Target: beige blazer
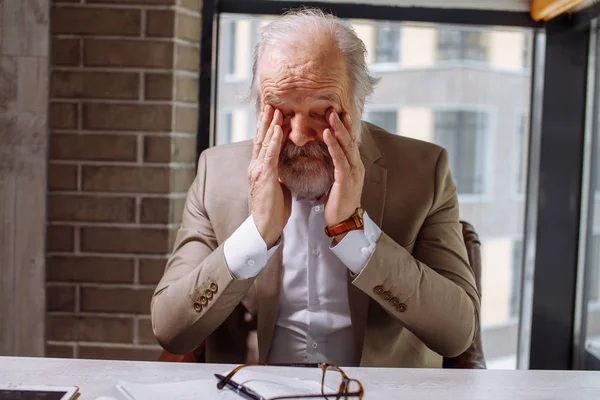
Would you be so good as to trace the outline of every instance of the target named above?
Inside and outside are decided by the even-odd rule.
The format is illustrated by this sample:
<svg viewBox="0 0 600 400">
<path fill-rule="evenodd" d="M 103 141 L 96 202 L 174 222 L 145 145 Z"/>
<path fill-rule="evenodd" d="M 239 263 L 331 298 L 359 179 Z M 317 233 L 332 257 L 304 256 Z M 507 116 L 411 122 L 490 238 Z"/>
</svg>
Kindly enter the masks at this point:
<svg viewBox="0 0 600 400">
<path fill-rule="evenodd" d="M 480 298 L 462 237 L 456 189 L 450 174 L 447 152 L 436 145 L 391 134 L 368 123 L 363 123 L 361 155 L 366 170 L 362 206 L 383 231 L 374 253 L 364 269 L 356 276 L 348 275 L 348 291 L 351 316 L 361 366 L 400 367 L 441 367 L 442 356 L 451 357 L 458 355 L 470 346 L 479 327 Z M 206 339 L 206 362 L 242 363 L 246 361 L 247 333 L 242 330 L 244 314 L 249 313 L 256 318 L 260 362 L 266 362 L 275 326 L 281 282 L 282 255 L 280 247 L 257 278 L 236 280 L 229 271 L 223 252 L 223 243 L 251 213 L 247 169 L 251 158 L 252 141 L 241 143 L 211 148 L 201 154 L 196 177 L 188 192 L 181 225 L 163 276 L 157 287 L 151 302 L 152 327 L 159 343 L 171 353 L 180 354 L 190 352 Z"/>
</svg>

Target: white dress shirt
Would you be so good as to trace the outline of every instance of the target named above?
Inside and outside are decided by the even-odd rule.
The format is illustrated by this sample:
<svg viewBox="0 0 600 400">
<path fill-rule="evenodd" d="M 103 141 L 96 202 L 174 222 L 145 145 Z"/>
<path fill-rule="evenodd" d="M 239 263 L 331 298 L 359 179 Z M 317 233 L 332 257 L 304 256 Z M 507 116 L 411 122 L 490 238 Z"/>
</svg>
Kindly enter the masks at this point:
<svg viewBox="0 0 600 400">
<path fill-rule="evenodd" d="M 251 215 L 224 243 L 224 254 L 230 270 L 237 279 L 246 279 L 258 275 L 277 248 L 282 245 L 283 270 L 277 319 L 268 359 L 268 363 L 307 363 L 326 362 L 338 365 L 358 365 L 360 355 L 356 353 L 348 302 L 347 279 L 348 270 L 355 274 L 359 273 L 367 264 L 381 235 L 381 229 L 364 213 L 364 230 L 350 231 L 341 242 L 332 247 L 332 238 L 325 236 L 324 200 L 301 200 L 293 197 L 291 215 L 278 244 L 268 251 Z"/>
</svg>

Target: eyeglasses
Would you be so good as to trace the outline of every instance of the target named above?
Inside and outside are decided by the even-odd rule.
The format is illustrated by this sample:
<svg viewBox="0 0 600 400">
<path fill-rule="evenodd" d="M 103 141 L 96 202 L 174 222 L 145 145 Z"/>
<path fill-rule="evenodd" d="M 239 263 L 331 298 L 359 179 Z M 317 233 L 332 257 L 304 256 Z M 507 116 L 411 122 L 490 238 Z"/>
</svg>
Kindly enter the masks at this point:
<svg viewBox="0 0 600 400">
<path fill-rule="evenodd" d="M 292 399 L 315 398 L 336 399 L 336 400 L 345 399 L 358 398 L 358 400 L 362 400 L 364 393 L 363 385 L 356 379 L 349 378 L 341 368 L 327 363 L 320 363 L 315 365 L 320 368 L 322 373 L 321 384 L 321 394 L 312 394 L 281 396 L 266 399 L 256 393 L 247 387 L 233 381 L 232 379 L 235 374 L 243 368 L 251 366 L 256 366 L 260 364 L 242 364 L 235 368 L 227 375 L 221 378 L 217 384 L 217 389 L 223 389 L 226 385 L 232 387 L 240 394 L 247 398 L 255 400 L 273 400 Z M 297 366 L 310 366 L 316 364 L 304 365 L 296 365 Z M 333 387 L 337 387 L 337 391 L 334 391 Z"/>
</svg>

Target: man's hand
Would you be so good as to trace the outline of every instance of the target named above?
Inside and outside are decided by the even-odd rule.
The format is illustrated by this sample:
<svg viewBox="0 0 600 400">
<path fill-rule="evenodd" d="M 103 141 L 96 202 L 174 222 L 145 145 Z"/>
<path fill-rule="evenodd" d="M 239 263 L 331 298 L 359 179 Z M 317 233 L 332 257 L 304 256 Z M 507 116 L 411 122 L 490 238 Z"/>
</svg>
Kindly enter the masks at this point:
<svg viewBox="0 0 600 400">
<path fill-rule="evenodd" d="M 280 151 L 284 140 L 281 126 L 283 118 L 281 111 L 275 110 L 268 104 L 260 114 L 254 138 L 253 154 L 248 173 L 250 186 L 251 204 L 251 210 L 254 221 L 268 249 L 274 246 L 278 240 L 291 214 L 291 193 L 285 186 L 280 183 L 278 168 Z"/>
<path fill-rule="evenodd" d="M 334 175 L 334 183 L 331 189 L 328 200 L 325 206 L 325 218 L 327 225 L 335 225 L 349 218 L 361 204 L 361 197 L 364 181 L 365 170 L 360 155 L 356 139 L 350 132 L 352 132 L 350 119 L 346 113 L 343 123 L 335 111 L 331 110 L 327 118 L 332 129 L 325 129 L 323 136 L 333 160 L 335 170 Z M 339 235 L 335 241 L 341 240 L 346 235 Z"/>
</svg>

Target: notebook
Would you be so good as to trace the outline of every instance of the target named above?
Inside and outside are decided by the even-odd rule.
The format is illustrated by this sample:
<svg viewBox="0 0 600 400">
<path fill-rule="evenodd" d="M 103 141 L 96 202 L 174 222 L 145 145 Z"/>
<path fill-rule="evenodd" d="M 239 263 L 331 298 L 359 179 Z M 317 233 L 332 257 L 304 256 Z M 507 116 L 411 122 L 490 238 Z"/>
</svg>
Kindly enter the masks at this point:
<svg viewBox="0 0 600 400">
<path fill-rule="evenodd" d="M 118 396 L 125 400 L 157 400 L 161 399 L 184 400 L 212 399 L 219 400 L 239 400 L 241 396 L 227 387 L 221 390 L 216 387 L 218 380 L 214 379 L 203 379 L 174 382 L 158 383 L 119 382 L 116 387 Z M 290 378 L 262 372 L 257 372 L 249 369 L 239 371 L 235 376 L 234 380 L 253 390 L 265 398 L 287 395 L 318 394 L 321 390 L 321 382 Z"/>
</svg>

